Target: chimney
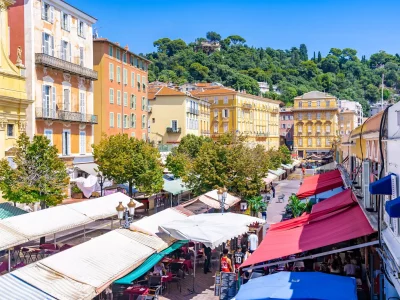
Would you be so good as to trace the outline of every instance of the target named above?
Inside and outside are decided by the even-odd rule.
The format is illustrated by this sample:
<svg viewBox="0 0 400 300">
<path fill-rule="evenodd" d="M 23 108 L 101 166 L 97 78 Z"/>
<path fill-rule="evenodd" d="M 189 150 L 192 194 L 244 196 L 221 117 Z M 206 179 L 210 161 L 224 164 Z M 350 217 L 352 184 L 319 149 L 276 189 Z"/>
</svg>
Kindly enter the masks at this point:
<svg viewBox="0 0 400 300">
<path fill-rule="evenodd" d="M 114 43 L 118 46 L 120 46 L 120 43 L 118 42 Z"/>
<path fill-rule="evenodd" d="M 129 51 L 129 46 L 127 45 L 123 48 L 127 51 Z"/>
</svg>

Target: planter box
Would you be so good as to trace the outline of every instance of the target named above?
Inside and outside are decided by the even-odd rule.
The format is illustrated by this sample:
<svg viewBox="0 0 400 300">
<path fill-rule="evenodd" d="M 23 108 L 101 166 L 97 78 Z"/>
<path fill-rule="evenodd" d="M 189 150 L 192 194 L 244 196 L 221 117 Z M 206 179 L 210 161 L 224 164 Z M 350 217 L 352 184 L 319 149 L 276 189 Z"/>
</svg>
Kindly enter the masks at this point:
<svg viewBox="0 0 400 300">
<path fill-rule="evenodd" d="M 72 193 L 71 196 L 72 198 L 77 199 L 83 199 L 83 193 Z"/>
</svg>

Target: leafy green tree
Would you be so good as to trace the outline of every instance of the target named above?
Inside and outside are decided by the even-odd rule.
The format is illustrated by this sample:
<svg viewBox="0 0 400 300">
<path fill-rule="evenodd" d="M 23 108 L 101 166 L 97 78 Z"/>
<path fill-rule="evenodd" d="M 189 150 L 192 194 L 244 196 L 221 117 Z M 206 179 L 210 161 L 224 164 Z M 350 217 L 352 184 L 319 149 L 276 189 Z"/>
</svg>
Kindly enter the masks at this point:
<svg viewBox="0 0 400 300">
<path fill-rule="evenodd" d="M 166 52 L 168 48 L 168 44 L 172 41 L 168 38 L 163 38 L 158 40 L 153 43 L 153 46 L 157 48 L 157 51 L 162 52 Z"/>
<path fill-rule="evenodd" d="M 32 203 L 39 202 L 42 209 L 59 204 L 66 198 L 66 191 L 69 183 L 69 179 L 64 162 L 59 158 L 57 148 L 50 145 L 50 141 L 44 136 L 34 136 L 31 142 L 28 136 L 23 132 L 19 137 L 17 141 L 16 153 L 13 159 L 16 167 L 12 169 L 6 159 L 0 160 L 0 190 L 3 194 L 3 198 L 13 202 L 26 203 Z"/>
<path fill-rule="evenodd" d="M 275 150 L 276 149 L 271 149 L 267 151 L 267 154 L 269 158 L 270 162 L 270 166 L 272 170 L 275 170 L 281 167 L 282 161 L 282 156 L 280 152 Z"/>
<path fill-rule="evenodd" d="M 190 65 L 190 73 L 193 77 L 196 80 L 201 81 L 206 78 L 209 72 L 209 69 L 205 66 L 204 66 L 199 63 L 195 62 Z"/>
<path fill-rule="evenodd" d="M 242 44 L 246 43 L 246 40 L 242 37 L 238 35 L 230 35 L 232 36 L 228 36 L 228 37 L 230 40 L 234 45 L 238 44 Z"/>
<path fill-rule="evenodd" d="M 300 53 L 300 59 L 304 61 L 308 60 L 308 53 L 307 48 L 305 44 L 301 44 L 299 49 Z"/>
<path fill-rule="evenodd" d="M 298 217 L 302 215 L 306 210 L 307 206 L 306 203 L 301 201 L 297 196 L 293 194 L 289 197 L 288 206 L 292 212 L 294 217 Z"/>
<path fill-rule="evenodd" d="M 318 51 L 318 61 L 317 59 L 318 63 L 322 61 L 322 56 L 320 51 Z"/>
<path fill-rule="evenodd" d="M 248 207 L 250 211 L 253 216 L 257 216 L 258 213 L 266 211 L 267 207 L 267 206 L 262 196 L 254 196 L 248 199 L 247 198 Z"/>
<path fill-rule="evenodd" d="M 163 169 L 160 161 L 161 159 L 158 150 L 145 141 L 130 137 L 126 134 L 117 134 L 119 135 L 108 136 L 104 135 L 98 145 L 92 145 L 94 157 L 99 166 L 99 170 L 106 178 L 111 179 L 116 183 L 121 184 L 128 183 L 129 189 L 129 195 L 132 196 L 132 190 L 134 186 L 140 191 L 148 195 L 158 193 L 163 188 Z"/>
<path fill-rule="evenodd" d="M 213 31 L 210 31 L 206 33 L 206 38 L 210 41 L 214 42 L 222 40 L 221 39 L 221 35 Z"/>
<path fill-rule="evenodd" d="M 372 102 L 376 102 L 379 98 L 380 97 L 379 90 L 377 87 L 372 84 L 368 84 L 366 88 L 365 94 L 365 98 Z"/>
<path fill-rule="evenodd" d="M 291 153 L 289 149 L 288 149 L 286 145 L 283 145 L 279 147 L 279 151 L 281 154 L 281 160 L 283 164 L 291 164 Z"/>
</svg>

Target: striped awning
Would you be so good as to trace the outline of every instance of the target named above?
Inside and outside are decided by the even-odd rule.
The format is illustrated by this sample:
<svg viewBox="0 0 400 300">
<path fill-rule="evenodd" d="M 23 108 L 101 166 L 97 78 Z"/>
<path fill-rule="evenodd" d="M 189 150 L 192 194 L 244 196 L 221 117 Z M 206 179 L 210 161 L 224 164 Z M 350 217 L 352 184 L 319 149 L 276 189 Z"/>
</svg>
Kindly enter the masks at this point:
<svg viewBox="0 0 400 300">
<path fill-rule="evenodd" d="M 286 172 L 280 168 L 276 169 L 278 170 L 269 170 L 269 172 L 277 176 L 280 176 Z"/>
</svg>

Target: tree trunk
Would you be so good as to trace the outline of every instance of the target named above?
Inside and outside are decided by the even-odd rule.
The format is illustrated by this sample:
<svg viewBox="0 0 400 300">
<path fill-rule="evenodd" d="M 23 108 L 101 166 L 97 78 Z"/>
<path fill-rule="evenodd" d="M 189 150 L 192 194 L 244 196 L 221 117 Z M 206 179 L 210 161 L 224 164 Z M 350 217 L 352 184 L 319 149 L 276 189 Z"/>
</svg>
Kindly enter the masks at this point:
<svg viewBox="0 0 400 300">
<path fill-rule="evenodd" d="M 41 209 L 46 209 L 46 203 L 43 201 L 40 202 Z M 45 236 L 44 236 L 40 238 L 40 245 L 45 243 L 46 242 L 45 240 Z"/>
<path fill-rule="evenodd" d="M 129 182 L 128 184 L 129 188 L 128 186 L 129 193 L 129 196 L 132 197 L 133 193 L 132 182 Z"/>
</svg>

